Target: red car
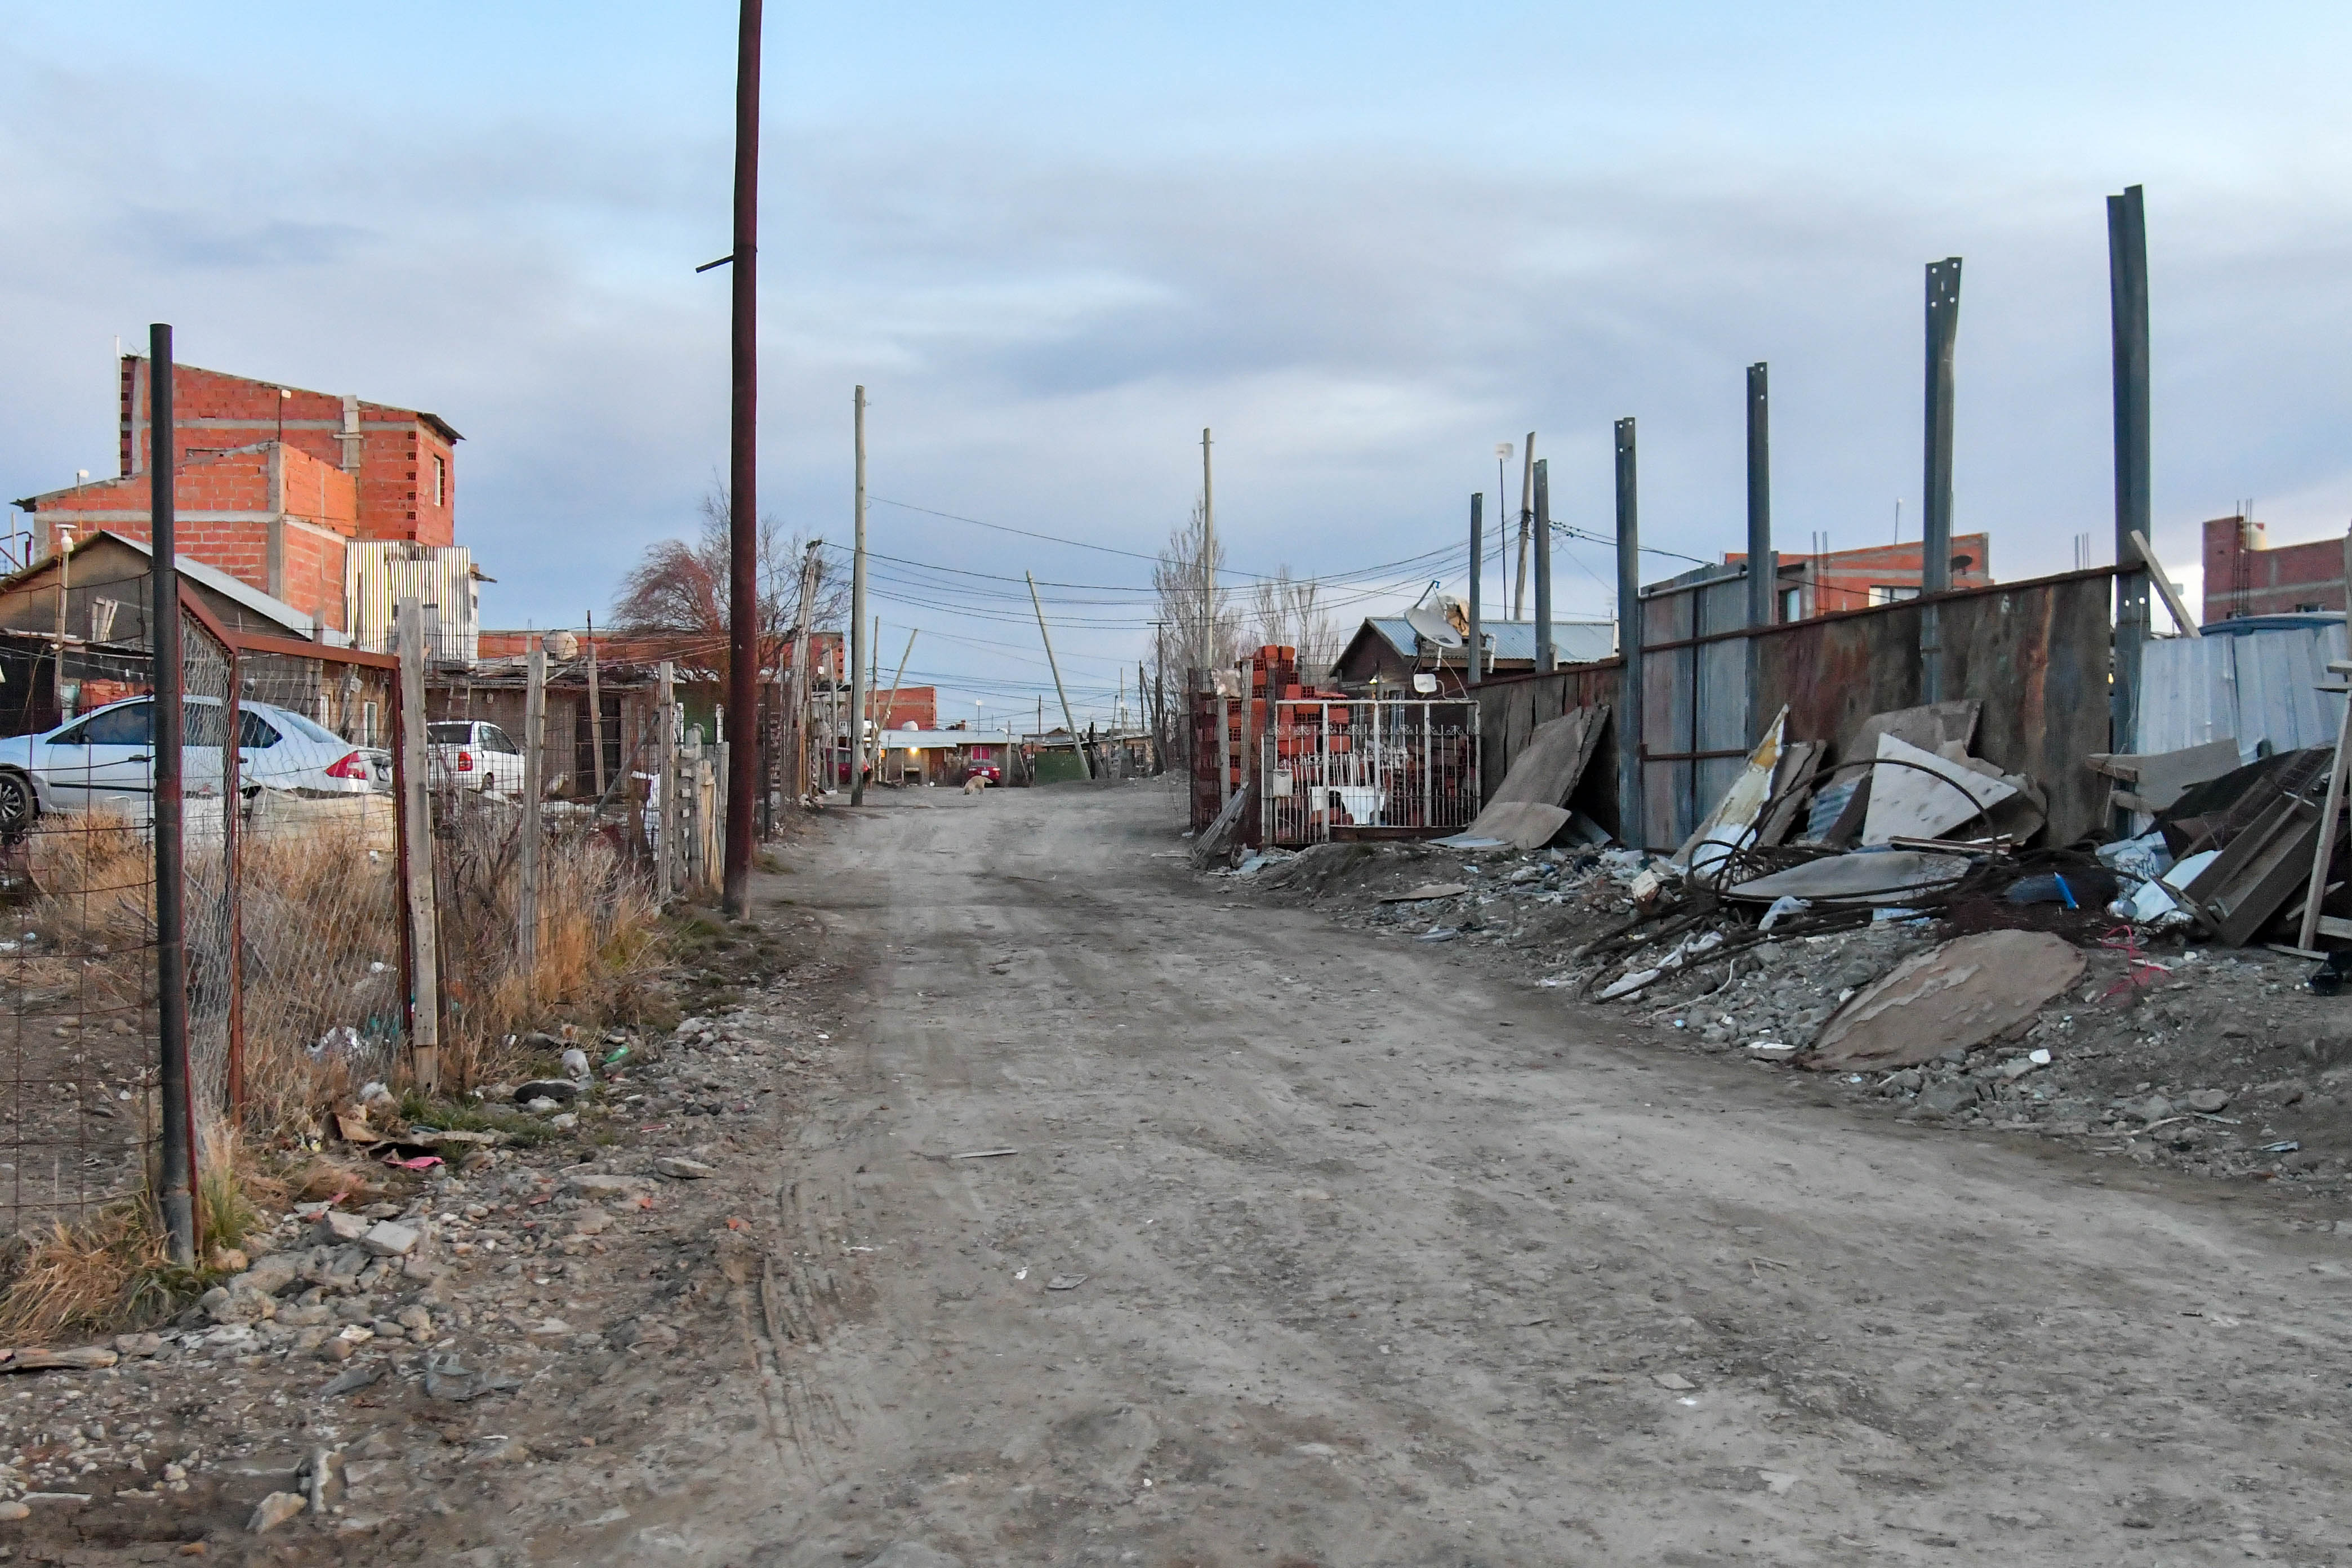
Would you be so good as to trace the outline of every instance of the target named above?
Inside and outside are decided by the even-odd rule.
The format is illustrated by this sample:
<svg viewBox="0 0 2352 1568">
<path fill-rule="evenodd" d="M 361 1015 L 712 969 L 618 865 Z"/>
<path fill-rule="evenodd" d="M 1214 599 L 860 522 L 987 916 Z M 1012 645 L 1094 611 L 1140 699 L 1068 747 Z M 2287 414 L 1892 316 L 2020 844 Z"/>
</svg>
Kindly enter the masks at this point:
<svg viewBox="0 0 2352 1568">
<path fill-rule="evenodd" d="M 975 762 L 968 764 L 962 782 L 967 783 L 975 778 L 982 779 L 990 786 L 1001 786 L 1003 782 L 1001 766 L 992 762 Z"/>
</svg>

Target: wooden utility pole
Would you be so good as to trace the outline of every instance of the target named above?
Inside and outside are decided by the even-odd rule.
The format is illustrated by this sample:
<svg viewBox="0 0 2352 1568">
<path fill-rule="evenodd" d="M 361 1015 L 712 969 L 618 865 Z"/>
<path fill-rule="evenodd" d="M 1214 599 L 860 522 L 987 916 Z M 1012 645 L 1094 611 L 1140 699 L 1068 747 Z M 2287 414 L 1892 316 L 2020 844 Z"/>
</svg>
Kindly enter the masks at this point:
<svg viewBox="0 0 2352 1568">
<path fill-rule="evenodd" d="M 756 733 L 760 591 L 756 489 L 757 326 L 757 245 L 761 0 L 740 0 L 733 205 L 730 506 L 730 656 L 727 702 L 740 734 Z M 756 747 L 741 747 L 733 762 L 743 776 L 732 778 L 724 855 L 723 903 L 728 913 L 740 919 L 748 912 L 748 881 L 753 835 L 751 811 L 755 794 Z"/>
<path fill-rule="evenodd" d="M 1036 594 L 1033 574 L 1024 573 L 1027 579 L 1044 644 L 1066 728 L 1081 760 L 1087 779 L 1093 778 L 1092 763 L 1076 729 L 1074 717 L 1070 709 L 1051 644 L 1041 604 Z M 1204 462 L 1207 447 L 1207 432 L 1203 431 Z"/>
<path fill-rule="evenodd" d="M 1202 566 L 1201 645 L 1203 658 L 1214 658 L 1211 642 L 1215 617 L 1217 558 L 1214 527 L 1211 429 L 1204 427 L 1202 438 L 1203 487 L 1202 510 L 1204 542 Z"/>
<path fill-rule="evenodd" d="M 399 766 L 403 795 L 400 844 L 406 896 L 411 988 L 410 1032 L 414 1074 L 420 1088 L 430 1093 L 438 1083 L 439 1012 L 437 931 L 429 802 L 424 666 L 425 654 L 421 601 L 404 598 L 397 606 L 395 618 L 400 688 Z"/>
<path fill-rule="evenodd" d="M 867 599 L 866 551 L 866 451 L 865 425 L 866 397 L 862 384 L 854 393 L 855 479 L 853 586 L 850 635 L 851 732 L 852 747 L 851 805 L 862 804 L 865 785 L 864 694 L 868 679 L 866 669 L 876 650 L 866 641 L 864 632 Z"/>
<path fill-rule="evenodd" d="M 593 613 L 587 616 L 587 698 L 590 712 L 593 783 L 596 799 L 601 803 L 605 792 L 606 783 L 598 664 L 593 628 Z"/>
<path fill-rule="evenodd" d="M 1517 577 L 1514 595 L 1513 620 L 1524 619 L 1529 568 L 1529 552 L 1533 524 L 1533 488 L 1535 432 L 1530 431 L 1527 437 L 1523 458 L 1523 479 L 1517 559 Z M 1505 526 L 1501 513 L 1502 499 L 1498 494 L 1498 531 Z"/>
<path fill-rule="evenodd" d="M 793 773 L 792 797 L 796 805 L 807 800 L 812 771 L 808 744 L 808 732 L 812 705 L 811 642 L 809 627 L 819 566 L 819 542 L 812 541 L 806 548 L 803 563 L 796 620 L 797 638 L 793 652 L 793 701 L 791 753 L 796 772 Z"/>
<path fill-rule="evenodd" d="M 667 904 L 677 887 L 677 832 L 680 816 L 677 798 L 678 718 L 674 703 L 675 664 L 664 659 L 657 666 L 656 763 L 660 795 L 656 862 L 660 899 Z"/>
<path fill-rule="evenodd" d="M 534 642 L 528 654 L 524 719 L 522 800 L 520 818 L 518 952 L 520 965 L 526 974 L 535 967 L 539 921 L 541 856 L 543 824 L 546 655 L 543 638 Z"/>
<path fill-rule="evenodd" d="M 890 711 L 895 706 L 897 693 L 900 689 L 907 665 L 910 658 L 917 634 L 916 629 L 910 629 L 908 643 L 904 650 L 887 700 L 877 719 L 877 746 L 879 739 L 878 731 L 887 725 Z M 877 647 L 879 624 L 877 618 Z"/>
</svg>

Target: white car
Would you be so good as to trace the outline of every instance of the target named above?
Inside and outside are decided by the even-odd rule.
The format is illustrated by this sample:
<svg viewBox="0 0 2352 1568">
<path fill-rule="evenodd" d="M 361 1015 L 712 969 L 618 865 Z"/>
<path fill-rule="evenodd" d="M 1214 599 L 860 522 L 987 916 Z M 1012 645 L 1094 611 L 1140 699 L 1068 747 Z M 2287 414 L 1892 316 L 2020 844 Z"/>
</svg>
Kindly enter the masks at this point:
<svg viewBox="0 0 2352 1568">
<path fill-rule="evenodd" d="M 142 824 L 151 816 L 153 795 L 152 699 L 142 697 L 108 705 L 42 734 L 0 738 L 0 832 L 21 832 L 43 813 L 111 809 Z M 240 703 L 237 775 L 247 796 L 266 788 L 326 795 L 378 793 L 391 788 L 391 755 L 378 749 L 355 746 L 298 713 L 266 703 Z M 184 698 L 183 790 L 190 797 L 217 796 L 222 793 L 221 702 L 213 697 Z"/>
<path fill-rule="evenodd" d="M 427 723 L 426 737 L 430 782 L 436 787 L 469 789 L 520 797 L 524 784 L 524 758 L 520 747 L 496 724 L 479 721 L 439 721 Z"/>
</svg>

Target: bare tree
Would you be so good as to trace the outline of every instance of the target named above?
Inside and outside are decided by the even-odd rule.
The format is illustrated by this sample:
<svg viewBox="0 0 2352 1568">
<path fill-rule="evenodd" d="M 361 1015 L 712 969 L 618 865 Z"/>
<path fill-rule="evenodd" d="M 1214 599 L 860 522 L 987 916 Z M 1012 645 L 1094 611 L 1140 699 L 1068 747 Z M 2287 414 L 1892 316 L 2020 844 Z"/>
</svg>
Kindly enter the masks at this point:
<svg viewBox="0 0 2352 1568">
<path fill-rule="evenodd" d="M 1153 568 L 1153 583 L 1158 601 L 1158 618 L 1167 630 L 1159 650 L 1173 687 L 1181 689 L 1185 669 L 1226 668 L 1235 662 L 1241 637 L 1241 616 L 1233 608 L 1229 593 L 1213 584 L 1223 567 L 1223 546 L 1216 545 L 1213 560 L 1202 510 L 1196 504 L 1186 525 L 1171 532 Z"/>
<path fill-rule="evenodd" d="M 1294 647 L 1301 679 L 1318 683 L 1328 677 L 1340 652 L 1337 627 L 1330 614 L 1318 604 L 1318 584 L 1311 579 L 1294 579 L 1286 563 L 1270 578 L 1260 578 L 1252 587 L 1255 635 L 1262 644 Z"/>
<path fill-rule="evenodd" d="M 652 543 L 624 579 L 613 608 L 616 631 L 676 639 L 677 656 L 725 675 L 728 660 L 731 561 L 727 496 L 716 485 L 700 501 L 701 526 L 693 541 L 671 538 Z M 761 518 L 758 539 L 758 629 L 763 665 L 772 661 L 798 611 L 800 562 L 806 541 L 787 535 L 772 515 Z M 838 569 L 820 554 L 820 576 L 812 626 L 820 629 L 839 626 L 844 608 L 844 587 Z"/>
</svg>

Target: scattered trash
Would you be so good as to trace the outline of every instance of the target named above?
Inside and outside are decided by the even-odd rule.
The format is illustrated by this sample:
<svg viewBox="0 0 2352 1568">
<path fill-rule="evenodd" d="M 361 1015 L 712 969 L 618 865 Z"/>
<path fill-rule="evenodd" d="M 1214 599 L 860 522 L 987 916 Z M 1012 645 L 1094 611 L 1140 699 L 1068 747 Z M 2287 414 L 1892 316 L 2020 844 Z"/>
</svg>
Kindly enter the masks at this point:
<svg viewBox="0 0 2352 1568">
<path fill-rule="evenodd" d="M 1414 940 L 1426 942 L 1435 942 L 1452 940 L 1461 934 L 1458 929 L 1451 927 L 1434 927 L 1419 934 Z"/>
<path fill-rule="evenodd" d="M 1606 725 L 1609 707 L 1579 708 L 1535 727 L 1513 759 L 1501 783 L 1469 828 L 1450 842 L 1465 847 L 1465 840 L 1493 839 L 1523 849 L 1537 849 L 1550 842 L 1569 822 L 1568 804 L 1589 764 Z"/>
<path fill-rule="evenodd" d="M 1809 910 L 1813 907 L 1810 900 L 1791 895 L 1783 895 L 1774 900 L 1759 921 L 1759 931 L 1769 931 L 1781 918 Z"/>
<path fill-rule="evenodd" d="M 1726 890 L 1727 897 L 1746 901 L 1774 902 L 1788 897 L 1825 903 L 1884 903 L 1950 886 L 1968 874 L 1971 862 L 1963 856 L 1895 849 L 1876 849 L 1829 856 L 1739 883 Z"/>
<path fill-rule="evenodd" d="M 1047 1281 L 1046 1289 L 1054 1291 L 1066 1291 L 1075 1289 L 1086 1283 L 1091 1276 L 1085 1274 L 1070 1275 L 1055 1274 Z"/>
<path fill-rule="evenodd" d="M 2352 976 L 2352 950 L 2341 950 L 2331 953 L 2311 974 L 2306 983 L 2307 989 L 2318 995 L 2332 996 L 2341 994 L 2347 976 Z"/>
<path fill-rule="evenodd" d="M 1796 1045 L 1769 1041 L 1759 1041 L 1750 1044 L 1747 1048 L 1750 1056 L 1756 1059 L 1770 1061 L 1785 1061 L 1793 1057 L 1799 1048 Z"/>
<path fill-rule="evenodd" d="M 994 1158 L 1018 1154 L 1019 1149 L 1012 1147 L 1002 1147 L 958 1152 L 947 1157 L 951 1160 L 967 1160 Z"/>
<path fill-rule="evenodd" d="M 2299 1152 L 2302 1147 L 2298 1140 L 2285 1140 L 2261 1146 L 2259 1152 L 2273 1154 L 2283 1154 Z"/>
</svg>

